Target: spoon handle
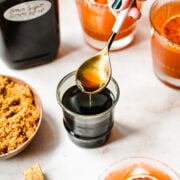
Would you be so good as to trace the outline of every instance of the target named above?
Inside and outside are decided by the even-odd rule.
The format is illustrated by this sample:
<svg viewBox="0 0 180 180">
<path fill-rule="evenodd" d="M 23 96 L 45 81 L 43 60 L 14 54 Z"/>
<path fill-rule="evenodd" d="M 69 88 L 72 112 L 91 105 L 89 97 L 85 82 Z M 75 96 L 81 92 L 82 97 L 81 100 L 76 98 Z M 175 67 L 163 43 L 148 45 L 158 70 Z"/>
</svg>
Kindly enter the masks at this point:
<svg viewBox="0 0 180 180">
<path fill-rule="evenodd" d="M 118 33 L 127 15 L 134 1 L 135 0 L 131 0 L 131 1 L 128 7 L 125 9 L 121 11 L 120 12 L 117 17 L 114 25 L 113 26 L 112 30 L 116 35 Z"/>
</svg>

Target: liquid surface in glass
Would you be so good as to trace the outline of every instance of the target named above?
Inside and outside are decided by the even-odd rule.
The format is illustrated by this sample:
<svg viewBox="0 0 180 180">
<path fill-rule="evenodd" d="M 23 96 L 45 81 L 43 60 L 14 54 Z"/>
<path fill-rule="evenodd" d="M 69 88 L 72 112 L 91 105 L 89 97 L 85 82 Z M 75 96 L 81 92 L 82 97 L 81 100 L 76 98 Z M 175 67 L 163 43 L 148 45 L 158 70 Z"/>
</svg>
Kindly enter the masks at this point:
<svg viewBox="0 0 180 180">
<path fill-rule="evenodd" d="M 137 163 L 139 164 L 134 164 L 130 166 L 121 168 L 122 169 L 115 170 L 110 173 L 103 179 L 106 180 L 173 180 L 166 173 L 159 169 L 150 165 L 148 165 L 144 163 Z"/>
<path fill-rule="evenodd" d="M 66 108 L 75 113 L 87 115 L 91 115 L 101 113 L 105 111 L 112 106 L 112 105 L 114 101 L 114 96 L 110 90 L 106 88 L 104 89 L 99 93 L 93 94 L 91 95 L 83 93 L 77 86 L 73 86 L 67 90 L 63 96 L 62 101 L 63 104 Z"/>
</svg>

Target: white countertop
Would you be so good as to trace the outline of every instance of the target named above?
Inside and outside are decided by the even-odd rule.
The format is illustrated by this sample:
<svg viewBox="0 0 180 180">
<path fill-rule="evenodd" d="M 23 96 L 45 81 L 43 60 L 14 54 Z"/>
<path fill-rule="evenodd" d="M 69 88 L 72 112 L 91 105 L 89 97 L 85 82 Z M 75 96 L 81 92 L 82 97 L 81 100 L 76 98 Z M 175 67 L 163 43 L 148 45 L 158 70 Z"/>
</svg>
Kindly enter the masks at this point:
<svg viewBox="0 0 180 180">
<path fill-rule="evenodd" d="M 113 72 L 113 76 L 118 82 L 121 91 L 120 98 L 115 111 L 115 123 L 112 132 L 108 141 L 104 146 L 98 148 L 88 149 L 79 147 L 72 143 L 67 134 L 64 128 L 62 118 L 62 112 L 56 100 L 56 87 L 60 79 L 68 73 L 74 70 L 88 57 L 93 55 L 97 52 L 84 43 L 80 25 L 74 1 L 60 0 L 61 52 L 60 58 L 48 64 L 24 70 L 17 70 L 11 69 L 2 61 L 0 61 L 0 73 L 14 76 L 23 79 L 36 89 L 41 98 L 44 110 L 43 121 L 42 125 L 37 135 L 31 144 L 21 153 L 12 159 L 0 161 L 0 180 L 23 180 L 22 171 L 38 161 L 45 175 L 47 180 L 97 180 L 102 171 L 113 162 L 126 157 L 133 156 L 146 156 L 160 160 L 168 164 L 180 174 L 180 92 L 170 88 L 161 83 L 155 76 L 153 72 L 150 45 L 150 28 L 148 14 L 152 0 L 148 0 L 143 7 L 143 16 L 138 22 L 137 33 L 136 38 L 133 44 L 127 48 L 120 51 L 110 53 Z"/>
</svg>

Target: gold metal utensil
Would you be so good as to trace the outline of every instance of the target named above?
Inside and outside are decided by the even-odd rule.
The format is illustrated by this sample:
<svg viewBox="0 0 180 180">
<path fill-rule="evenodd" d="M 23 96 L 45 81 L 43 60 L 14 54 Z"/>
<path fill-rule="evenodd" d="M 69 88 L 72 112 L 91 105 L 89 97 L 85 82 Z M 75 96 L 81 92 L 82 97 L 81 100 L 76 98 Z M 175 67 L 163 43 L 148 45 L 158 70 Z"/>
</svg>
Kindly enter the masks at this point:
<svg viewBox="0 0 180 180">
<path fill-rule="evenodd" d="M 105 47 L 99 52 L 94 56 L 93 56 L 88 59 L 78 68 L 76 76 L 76 83 L 79 88 L 84 92 L 89 94 L 93 94 L 99 92 L 104 88 L 106 87 L 111 77 L 111 73 L 112 73 L 110 61 L 109 52 L 112 43 L 116 35 L 119 31 L 134 1 L 135 0 L 131 0 L 129 7 L 124 10 L 121 11 L 117 17 L 117 18 L 114 25 L 113 26 L 111 35 Z M 122 4 L 121 0 L 115 0 L 120 2 Z M 118 6 L 119 7 L 118 3 L 114 3 Z"/>
</svg>

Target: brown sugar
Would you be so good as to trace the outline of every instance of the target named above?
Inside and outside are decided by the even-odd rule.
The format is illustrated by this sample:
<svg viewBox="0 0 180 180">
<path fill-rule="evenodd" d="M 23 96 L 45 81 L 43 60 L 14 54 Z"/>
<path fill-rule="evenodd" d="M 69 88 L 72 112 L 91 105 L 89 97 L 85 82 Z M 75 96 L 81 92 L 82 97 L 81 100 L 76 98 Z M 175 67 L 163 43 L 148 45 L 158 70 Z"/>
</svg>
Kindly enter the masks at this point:
<svg viewBox="0 0 180 180">
<path fill-rule="evenodd" d="M 20 146 L 27 140 L 32 136 L 36 129 L 40 116 L 40 114 L 37 108 L 34 103 L 34 99 L 33 95 L 29 86 L 16 82 L 13 81 L 9 78 L 5 76 L 0 75 L 0 155 L 7 153 L 14 150 Z"/>
</svg>

